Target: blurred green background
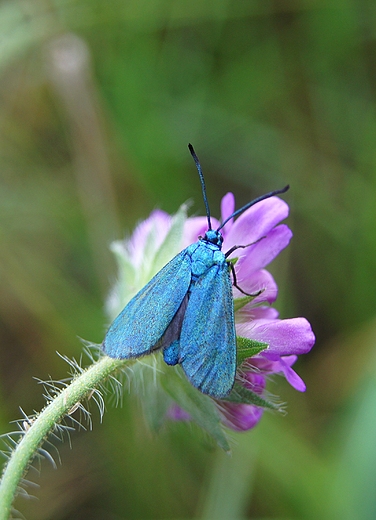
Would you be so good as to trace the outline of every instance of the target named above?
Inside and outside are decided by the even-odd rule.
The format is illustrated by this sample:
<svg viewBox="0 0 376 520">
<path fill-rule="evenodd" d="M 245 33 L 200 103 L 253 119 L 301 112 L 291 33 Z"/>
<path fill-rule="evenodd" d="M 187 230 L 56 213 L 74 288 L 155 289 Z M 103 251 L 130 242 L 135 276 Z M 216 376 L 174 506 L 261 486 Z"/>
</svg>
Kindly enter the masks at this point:
<svg viewBox="0 0 376 520">
<path fill-rule="evenodd" d="M 0 4 L 0 433 L 10 431 L 12 420 L 43 406 L 42 389 L 32 377 L 60 379 L 66 377 L 67 367 L 55 352 L 79 358 L 83 349 L 79 337 L 100 343 L 107 323 L 103 304 L 117 272 L 108 247 L 112 240 L 126 236 L 155 206 L 174 213 L 183 201 L 194 199 L 193 213 L 203 214 L 204 208 L 195 167 L 186 147 L 192 141 L 203 165 L 213 215 L 218 215 L 220 198 L 229 190 L 236 194 L 238 207 L 256 196 L 289 183 L 292 189 L 284 197 L 292 207 L 288 223 L 295 233 L 291 246 L 270 267 L 281 289 L 276 305 L 282 317 L 307 316 L 318 338 L 314 350 L 296 365 L 308 388 L 306 394 L 298 394 L 281 379 L 270 383 L 270 390 L 288 402 L 288 416 L 267 414 L 256 429 L 245 434 L 232 434 L 233 456 L 223 454 L 192 424 L 169 424 L 157 438 L 147 431 L 137 400 L 126 395 L 122 409 L 108 406 L 102 425 L 93 406 L 94 431 L 73 433 L 72 446 L 56 442 L 62 462 L 56 470 L 43 460 L 40 475 L 32 469 L 27 478 L 41 486 L 30 490 L 38 500 L 17 499 L 16 506 L 29 520 L 104 519 L 376 519 L 376 3 L 372 0 L 261 0 L 257 1 L 193 0 L 10 0 Z"/>
</svg>

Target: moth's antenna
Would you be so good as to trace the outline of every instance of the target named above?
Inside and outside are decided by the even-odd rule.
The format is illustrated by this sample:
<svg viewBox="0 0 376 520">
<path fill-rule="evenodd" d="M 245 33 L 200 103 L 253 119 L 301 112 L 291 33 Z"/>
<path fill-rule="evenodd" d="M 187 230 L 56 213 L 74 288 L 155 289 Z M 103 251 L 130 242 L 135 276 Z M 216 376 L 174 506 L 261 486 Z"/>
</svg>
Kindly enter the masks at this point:
<svg viewBox="0 0 376 520">
<path fill-rule="evenodd" d="M 203 197 L 204 202 L 205 204 L 208 223 L 208 230 L 212 229 L 210 218 L 210 211 L 207 198 L 206 189 L 204 178 L 199 160 L 194 150 L 193 146 L 189 143 L 188 146 L 190 152 L 194 160 L 200 179 Z"/>
<path fill-rule="evenodd" d="M 233 218 L 239 215 L 252 206 L 256 204 L 261 201 L 276 195 L 284 193 L 289 189 L 289 184 L 282 189 L 273 191 L 266 194 L 255 199 L 236 211 L 231 215 L 221 224 L 217 230 L 218 231 L 223 228 L 228 221 Z"/>
</svg>

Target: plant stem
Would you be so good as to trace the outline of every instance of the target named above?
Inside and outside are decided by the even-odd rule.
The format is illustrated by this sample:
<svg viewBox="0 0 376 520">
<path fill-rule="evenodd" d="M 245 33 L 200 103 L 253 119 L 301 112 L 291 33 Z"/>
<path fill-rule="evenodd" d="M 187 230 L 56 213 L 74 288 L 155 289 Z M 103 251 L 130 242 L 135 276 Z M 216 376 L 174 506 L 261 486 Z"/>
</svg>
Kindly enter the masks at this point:
<svg viewBox="0 0 376 520">
<path fill-rule="evenodd" d="M 84 398 L 89 392 L 95 388 L 113 372 L 125 364 L 124 360 L 113 359 L 105 356 L 72 380 L 70 385 L 60 392 L 43 410 L 25 433 L 13 452 L 5 468 L 0 485 L 0 520 L 7 520 L 11 512 L 12 504 L 16 495 L 20 481 L 23 477 L 31 460 L 47 435 L 71 408 Z"/>
</svg>

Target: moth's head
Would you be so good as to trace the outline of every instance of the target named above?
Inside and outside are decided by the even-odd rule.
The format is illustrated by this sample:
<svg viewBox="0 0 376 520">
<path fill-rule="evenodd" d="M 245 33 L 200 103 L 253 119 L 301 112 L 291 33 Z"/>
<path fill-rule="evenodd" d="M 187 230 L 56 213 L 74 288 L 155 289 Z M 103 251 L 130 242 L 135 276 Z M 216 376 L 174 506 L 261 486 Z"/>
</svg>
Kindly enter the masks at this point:
<svg viewBox="0 0 376 520">
<path fill-rule="evenodd" d="M 222 247 L 223 239 L 223 237 L 219 230 L 208 230 L 205 234 L 203 238 L 203 240 L 209 243 L 216 245 L 220 248 Z"/>
</svg>

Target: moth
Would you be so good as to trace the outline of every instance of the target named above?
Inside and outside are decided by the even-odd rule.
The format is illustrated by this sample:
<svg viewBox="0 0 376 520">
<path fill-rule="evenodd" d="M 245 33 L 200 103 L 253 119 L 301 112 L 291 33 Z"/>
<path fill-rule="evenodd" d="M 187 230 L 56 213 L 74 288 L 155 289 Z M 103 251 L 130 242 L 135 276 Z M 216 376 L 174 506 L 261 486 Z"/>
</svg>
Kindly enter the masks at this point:
<svg viewBox="0 0 376 520">
<path fill-rule="evenodd" d="M 232 284 L 244 293 L 237 284 L 233 263 L 227 259 L 236 249 L 252 245 L 234 245 L 227 253 L 222 252 L 223 237 L 221 231 L 228 221 L 236 217 L 255 204 L 263 200 L 286 191 L 290 186 L 268 193 L 250 202 L 229 216 L 215 231 L 212 228 L 204 178 L 199 160 L 191 144 L 188 144 L 189 150 L 195 162 L 200 179 L 203 197 L 206 209 L 208 228 L 204 236 L 183 250 L 161 269 L 140 292 L 133 297 L 109 327 L 103 343 L 104 353 L 113 358 L 135 358 L 149 354 L 162 348 L 164 360 L 168 365 L 180 364 L 191 384 L 203 393 L 215 398 L 222 398 L 229 394 L 234 384 L 236 371 L 236 340 Z"/>
</svg>

